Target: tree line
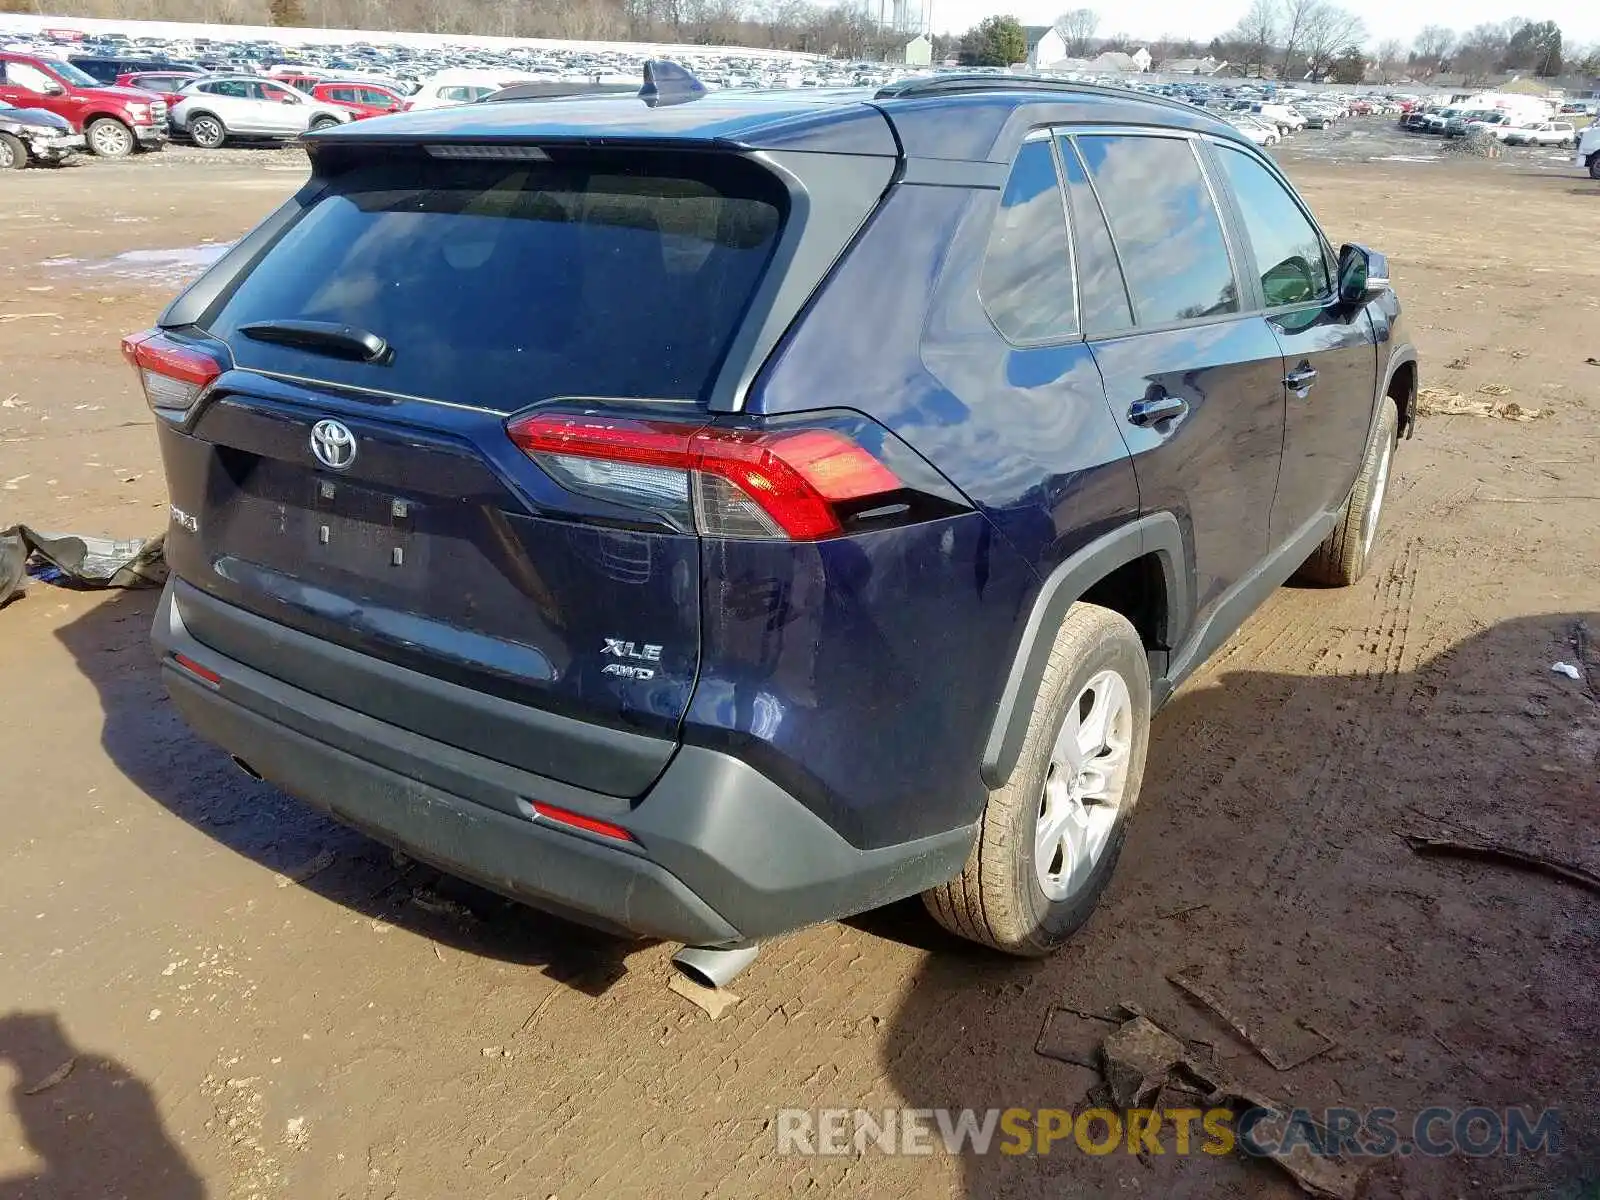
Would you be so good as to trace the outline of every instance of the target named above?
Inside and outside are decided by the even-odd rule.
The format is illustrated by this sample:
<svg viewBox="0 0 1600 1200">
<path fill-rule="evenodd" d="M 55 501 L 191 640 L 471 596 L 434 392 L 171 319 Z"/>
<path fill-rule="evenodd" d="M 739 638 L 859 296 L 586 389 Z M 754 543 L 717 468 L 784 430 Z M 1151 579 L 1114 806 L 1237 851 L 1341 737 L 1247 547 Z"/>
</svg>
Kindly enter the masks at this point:
<svg viewBox="0 0 1600 1200">
<path fill-rule="evenodd" d="M 908 35 L 883 29 L 881 0 L 559 0 L 545 0 L 537 6 L 493 0 L 0 0 L 0 12 L 211 23 L 418 31 L 432 33 L 679 43 L 783 49 L 865 60 L 896 59 Z M 1384 83 L 1457 75 L 1476 83 L 1510 71 L 1551 78 L 1567 73 L 1600 75 L 1600 47 L 1572 50 L 1555 22 L 1514 19 L 1458 31 L 1438 25 L 1425 26 L 1410 45 L 1390 38 L 1369 49 L 1363 19 L 1330 0 L 1253 0 L 1236 25 L 1208 42 L 1170 37 L 1143 39 L 1122 32 L 1099 37 L 1100 16 L 1090 7 L 1065 11 L 1053 22 L 1070 58 L 1147 47 L 1155 63 L 1209 55 L 1254 75 L 1357 83 L 1373 73 Z M 1027 60 L 1027 34 L 1015 17 L 994 15 L 959 37 L 934 37 L 934 62 L 953 56 L 966 65 L 1009 66 Z"/>
<path fill-rule="evenodd" d="M 1351 61 L 1359 61 L 1384 83 L 1408 79 L 1426 82 L 1444 74 L 1459 75 L 1469 82 L 1484 82 L 1499 74 L 1520 73 L 1549 79 L 1569 73 L 1600 74 L 1600 46 L 1565 54 L 1562 31 L 1555 22 L 1514 18 L 1500 23 L 1485 23 L 1463 33 L 1437 24 L 1423 28 L 1409 47 L 1399 39 L 1388 39 L 1365 51 L 1366 31 L 1360 17 L 1326 0 L 1252 0 L 1245 14 L 1234 27 L 1210 44 L 1210 53 L 1258 75 L 1270 72 L 1287 79 L 1323 79 L 1349 73 Z"/>
</svg>

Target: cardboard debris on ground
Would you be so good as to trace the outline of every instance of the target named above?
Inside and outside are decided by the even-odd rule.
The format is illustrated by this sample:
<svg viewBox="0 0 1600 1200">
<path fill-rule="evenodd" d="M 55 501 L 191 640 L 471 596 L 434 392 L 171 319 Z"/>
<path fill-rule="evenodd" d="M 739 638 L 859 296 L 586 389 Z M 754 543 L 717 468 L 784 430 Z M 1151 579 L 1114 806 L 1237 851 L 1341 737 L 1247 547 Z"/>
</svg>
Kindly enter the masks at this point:
<svg viewBox="0 0 1600 1200">
<path fill-rule="evenodd" d="M 1317 1039 L 1317 1043 L 1296 1054 L 1285 1053 L 1267 1045 L 1230 1011 L 1218 997 L 1202 983 L 1193 977 L 1193 967 L 1167 975 L 1169 981 L 1226 1023 L 1239 1037 L 1267 1062 L 1280 1072 L 1292 1069 L 1334 1048 L 1337 1044 L 1333 1039 L 1315 1029 L 1303 1020 L 1296 1021 L 1297 1025 Z"/>
<path fill-rule="evenodd" d="M 1450 389 L 1438 387 L 1425 387 L 1418 392 L 1417 413 L 1427 416 L 1479 416 L 1518 422 L 1533 421 L 1546 415 L 1545 410 L 1524 407 L 1514 401 L 1470 398 Z M 1487 392 L 1488 388 L 1502 385 L 1485 385 L 1480 391 L 1492 397 L 1502 396 L 1502 391 Z"/>
<path fill-rule="evenodd" d="M 718 1019 L 730 1008 L 740 1002 L 740 997 L 726 989 L 705 987 L 676 972 L 669 981 L 669 989 L 702 1009 L 714 1021 Z"/>
<path fill-rule="evenodd" d="M 1135 1016 L 1106 1036 L 1102 1043 L 1105 1077 L 1117 1105 L 1123 1109 L 1141 1107 L 1167 1083 L 1170 1070 L 1185 1060 L 1186 1048 L 1181 1041 L 1143 1016 Z"/>
<path fill-rule="evenodd" d="M 1220 1071 L 1215 1065 L 1186 1052 L 1178 1038 L 1139 1013 L 1105 1037 L 1102 1047 L 1107 1080 L 1118 1104 L 1131 1108 L 1170 1085 L 1181 1091 L 1183 1082 L 1197 1084 L 1204 1092 L 1205 1104 L 1229 1106 L 1239 1111 L 1259 1108 L 1268 1114 L 1253 1127 L 1281 1132 L 1291 1117 L 1291 1107 L 1274 1098 L 1250 1091 Z M 1288 1173 L 1305 1193 L 1331 1200 L 1356 1200 L 1363 1172 L 1336 1157 L 1317 1154 L 1303 1139 L 1282 1156 L 1267 1156 L 1267 1160 Z M 1314 1126 L 1317 1141 L 1326 1146 L 1327 1130 Z M 1123 1008 L 1137 1012 L 1136 1007 L 1126 1003 Z"/>
</svg>

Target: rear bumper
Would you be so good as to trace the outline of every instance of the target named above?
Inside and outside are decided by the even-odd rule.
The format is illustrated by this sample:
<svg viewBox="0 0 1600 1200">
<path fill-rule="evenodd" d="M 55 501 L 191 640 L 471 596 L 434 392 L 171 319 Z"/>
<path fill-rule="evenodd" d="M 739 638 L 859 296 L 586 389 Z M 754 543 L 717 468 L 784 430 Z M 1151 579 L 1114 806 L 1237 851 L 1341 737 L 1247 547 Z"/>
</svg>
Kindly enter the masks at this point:
<svg viewBox="0 0 1600 1200">
<path fill-rule="evenodd" d="M 738 758 L 701 748 L 681 746 L 651 789 L 632 801 L 576 788 L 399 728 L 270 677 L 271 662 L 249 665 L 226 657 L 192 637 L 182 618 L 185 599 L 216 606 L 177 579 L 163 593 L 153 631 L 167 688 L 190 726 L 293 795 L 389 845 L 517 900 L 602 928 L 702 945 L 733 944 L 880 906 L 950 879 L 961 870 L 975 832 L 971 826 L 872 851 L 855 848 L 792 796 Z M 622 826 L 636 839 L 630 843 L 552 823 L 533 812 L 535 800 Z M 175 663 L 179 653 L 220 677 L 211 685 Z M 263 623 L 261 618 L 233 609 L 240 623 Z"/>
</svg>

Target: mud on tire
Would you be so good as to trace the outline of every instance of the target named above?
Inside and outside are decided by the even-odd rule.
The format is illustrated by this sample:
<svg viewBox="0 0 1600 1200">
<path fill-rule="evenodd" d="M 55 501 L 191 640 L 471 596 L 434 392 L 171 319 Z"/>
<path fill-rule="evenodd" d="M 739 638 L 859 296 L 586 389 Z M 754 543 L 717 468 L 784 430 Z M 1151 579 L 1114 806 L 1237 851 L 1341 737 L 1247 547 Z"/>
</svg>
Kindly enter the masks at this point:
<svg viewBox="0 0 1600 1200">
<path fill-rule="evenodd" d="M 1088 919 L 1112 875 L 1138 795 L 1147 753 L 1151 707 L 1147 654 L 1134 627 L 1120 613 L 1080 602 L 1070 609 L 1052 648 L 1018 762 L 1009 782 L 989 795 L 976 840 L 961 874 L 949 883 L 922 893 L 926 906 L 938 923 L 957 935 L 1008 953 L 1035 958 L 1051 953 Z M 1095 704 L 1114 691 L 1126 705 L 1125 732 L 1116 737 L 1121 745 L 1118 797 L 1099 851 L 1067 893 L 1053 898 L 1045 890 L 1052 863 L 1040 867 L 1039 834 L 1051 826 L 1044 816 L 1063 789 L 1060 739 L 1070 717 L 1073 731 L 1091 729 Z M 1096 685 L 1115 676 L 1125 691 L 1108 682 L 1096 696 Z M 1084 772 L 1090 772 L 1098 759 L 1084 755 Z"/>
<path fill-rule="evenodd" d="M 1362 578 L 1369 566 L 1385 499 L 1392 460 L 1398 437 L 1398 413 L 1394 402 L 1385 398 L 1356 481 L 1331 533 L 1298 570 L 1294 578 L 1300 582 L 1333 587 L 1349 586 Z"/>
</svg>

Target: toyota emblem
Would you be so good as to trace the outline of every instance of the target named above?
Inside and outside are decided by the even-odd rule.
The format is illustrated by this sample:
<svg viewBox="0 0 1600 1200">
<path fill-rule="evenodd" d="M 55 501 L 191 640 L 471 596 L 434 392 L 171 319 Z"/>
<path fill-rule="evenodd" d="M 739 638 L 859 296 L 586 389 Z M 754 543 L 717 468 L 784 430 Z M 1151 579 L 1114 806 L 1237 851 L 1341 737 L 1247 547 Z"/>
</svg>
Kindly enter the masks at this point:
<svg viewBox="0 0 1600 1200">
<path fill-rule="evenodd" d="M 348 427 L 338 420 L 325 419 L 317 422 L 311 432 L 310 443 L 313 454 L 322 465 L 335 470 L 344 470 L 351 466 L 357 455 L 357 443 L 354 435 Z"/>
</svg>

